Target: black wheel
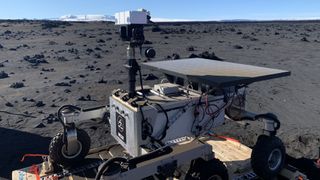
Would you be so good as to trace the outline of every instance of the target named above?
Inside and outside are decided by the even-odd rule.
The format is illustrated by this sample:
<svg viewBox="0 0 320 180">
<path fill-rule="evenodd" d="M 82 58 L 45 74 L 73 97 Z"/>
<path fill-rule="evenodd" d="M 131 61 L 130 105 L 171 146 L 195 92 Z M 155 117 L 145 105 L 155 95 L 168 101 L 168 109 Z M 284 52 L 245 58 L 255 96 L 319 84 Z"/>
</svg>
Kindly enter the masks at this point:
<svg viewBox="0 0 320 180">
<path fill-rule="evenodd" d="M 77 133 L 78 147 L 77 151 L 71 155 L 67 153 L 66 146 L 64 142 L 64 138 L 63 133 L 59 133 L 51 140 L 49 148 L 49 156 L 52 161 L 57 164 L 64 166 L 68 166 L 73 164 L 73 163 L 84 159 L 84 157 L 88 154 L 90 147 L 90 145 L 91 141 L 89 136 L 84 130 L 78 129 L 77 128 Z"/>
<path fill-rule="evenodd" d="M 218 159 L 214 159 L 207 161 L 202 160 L 204 159 L 196 159 L 198 160 L 194 160 L 185 178 L 185 180 L 228 180 L 229 178 L 227 169 L 223 163 Z"/>
<path fill-rule="evenodd" d="M 286 153 L 285 148 L 282 142 L 278 137 L 274 136 L 272 136 L 260 135 L 255 146 L 254 147 L 252 151 L 251 158 L 251 165 L 253 169 L 254 172 L 260 177 L 264 179 L 271 179 L 275 178 L 282 169 L 284 165 Z"/>
</svg>

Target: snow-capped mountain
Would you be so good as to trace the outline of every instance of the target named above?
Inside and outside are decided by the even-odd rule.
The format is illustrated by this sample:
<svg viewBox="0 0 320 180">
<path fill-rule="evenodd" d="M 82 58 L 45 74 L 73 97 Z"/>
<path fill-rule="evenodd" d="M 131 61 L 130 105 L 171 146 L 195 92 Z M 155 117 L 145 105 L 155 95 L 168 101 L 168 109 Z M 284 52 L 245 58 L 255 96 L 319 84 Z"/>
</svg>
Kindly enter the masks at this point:
<svg viewBox="0 0 320 180">
<path fill-rule="evenodd" d="M 104 15 L 64 15 L 59 18 L 59 20 L 64 21 L 115 21 L 115 17 L 114 16 Z"/>
</svg>

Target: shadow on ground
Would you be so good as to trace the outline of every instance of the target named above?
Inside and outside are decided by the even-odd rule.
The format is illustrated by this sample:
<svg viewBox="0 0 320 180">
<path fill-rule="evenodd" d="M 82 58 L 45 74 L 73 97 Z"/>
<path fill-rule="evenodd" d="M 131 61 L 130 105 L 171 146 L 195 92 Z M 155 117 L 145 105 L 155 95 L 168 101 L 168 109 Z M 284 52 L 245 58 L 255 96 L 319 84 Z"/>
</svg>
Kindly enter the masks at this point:
<svg viewBox="0 0 320 180">
<path fill-rule="evenodd" d="M 35 157 L 31 157 L 27 158 L 24 162 L 20 162 L 20 161 L 24 154 L 35 153 L 48 154 L 48 149 L 51 138 L 47 137 L 43 137 L 38 135 L 26 132 L 10 129 L 4 128 L 0 128 L 0 138 L 1 136 L 0 145 L 0 179 L 5 178 L 11 179 L 11 171 L 17 169 L 29 166 L 33 164 L 40 163 L 42 158 Z"/>
</svg>

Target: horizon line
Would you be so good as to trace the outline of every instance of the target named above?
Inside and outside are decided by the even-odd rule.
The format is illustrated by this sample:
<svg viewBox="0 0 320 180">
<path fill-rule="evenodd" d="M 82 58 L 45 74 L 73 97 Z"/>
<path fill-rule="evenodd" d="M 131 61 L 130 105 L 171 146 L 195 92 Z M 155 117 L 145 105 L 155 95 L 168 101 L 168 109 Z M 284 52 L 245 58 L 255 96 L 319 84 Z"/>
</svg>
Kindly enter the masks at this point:
<svg viewBox="0 0 320 180">
<path fill-rule="evenodd" d="M 276 21 L 316 21 L 320 20 L 320 17 L 300 18 L 289 18 L 269 19 L 248 19 L 244 18 L 226 19 L 190 19 L 170 18 L 155 17 L 150 19 L 155 22 L 249 22 L 249 21 L 253 22 Z M 79 22 L 98 21 L 103 21 L 114 22 L 114 19 L 86 19 L 68 18 L 65 16 L 74 16 L 78 17 L 83 16 L 94 16 L 109 17 L 114 18 L 114 16 L 97 14 L 84 14 L 82 15 L 65 15 L 61 16 L 58 18 L 0 18 L 0 20 L 13 20 L 11 21 L 18 20 L 33 20 L 38 21 L 36 20 L 42 21 L 46 20 L 59 21 Z"/>
</svg>

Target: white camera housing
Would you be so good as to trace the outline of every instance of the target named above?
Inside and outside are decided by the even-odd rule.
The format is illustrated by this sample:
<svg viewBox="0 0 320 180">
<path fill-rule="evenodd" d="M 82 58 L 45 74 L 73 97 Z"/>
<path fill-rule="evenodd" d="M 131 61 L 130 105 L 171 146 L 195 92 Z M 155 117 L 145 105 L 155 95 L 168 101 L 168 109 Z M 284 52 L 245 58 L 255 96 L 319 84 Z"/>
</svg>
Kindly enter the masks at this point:
<svg viewBox="0 0 320 180">
<path fill-rule="evenodd" d="M 118 25 L 122 25 L 139 24 L 148 24 L 148 21 L 147 16 L 149 16 L 149 12 L 143 9 L 135 11 L 128 11 L 120 12 L 115 14 L 115 24 Z"/>
</svg>

